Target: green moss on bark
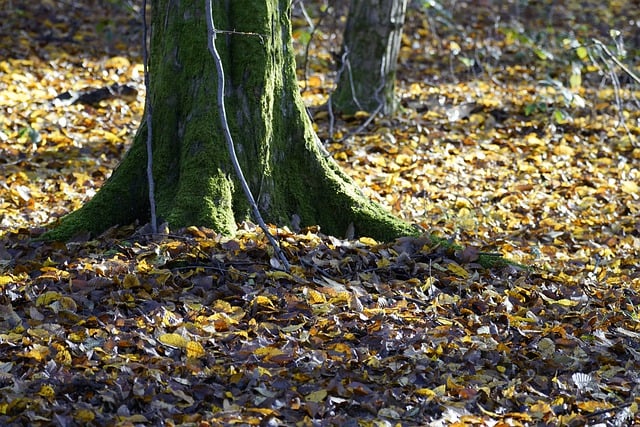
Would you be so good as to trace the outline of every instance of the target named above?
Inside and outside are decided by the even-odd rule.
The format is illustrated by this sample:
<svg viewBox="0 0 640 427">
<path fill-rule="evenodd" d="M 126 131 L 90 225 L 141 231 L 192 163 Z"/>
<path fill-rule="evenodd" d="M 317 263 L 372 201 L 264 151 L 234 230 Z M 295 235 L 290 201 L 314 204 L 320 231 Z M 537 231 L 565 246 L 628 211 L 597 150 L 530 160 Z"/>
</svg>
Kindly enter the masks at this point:
<svg viewBox="0 0 640 427">
<path fill-rule="evenodd" d="M 357 234 L 386 240 L 416 231 L 366 198 L 332 160 L 324 157 L 298 92 L 288 16 L 290 0 L 235 0 L 230 2 L 214 1 L 217 28 L 252 34 L 218 34 L 217 44 L 224 62 L 226 85 L 225 101 L 230 126 L 241 166 L 266 221 L 282 225 L 288 224 L 295 213 L 301 218 L 303 225 L 320 225 L 324 232 L 342 236 L 352 223 Z M 150 71 L 151 75 L 150 100 L 152 108 L 154 170 L 158 216 L 169 221 L 171 226 L 204 225 L 229 234 L 235 231 L 236 223 L 249 217 L 250 209 L 233 170 L 221 129 L 216 102 L 217 78 L 213 61 L 207 49 L 203 2 L 159 0 L 154 7 Z M 116 171 L 94 198 L 81 209 L 64 218 L 59 226 L 44 237 L 65 239 L 82 230 L 98 233 L 112 225 L 148 221 L 148 199 L 146 177 L 146 128 L 144 124 L 134 139 L 132 148 Z"/>
</svg>

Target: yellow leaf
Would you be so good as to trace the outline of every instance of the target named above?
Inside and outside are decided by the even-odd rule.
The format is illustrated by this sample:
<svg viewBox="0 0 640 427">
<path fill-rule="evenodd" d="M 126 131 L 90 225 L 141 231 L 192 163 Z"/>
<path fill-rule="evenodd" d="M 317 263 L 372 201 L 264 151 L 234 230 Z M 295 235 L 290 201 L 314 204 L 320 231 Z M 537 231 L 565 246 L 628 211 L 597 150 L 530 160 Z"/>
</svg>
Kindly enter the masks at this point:
<svg viewBox="0 0 640 427">
<path fill-rule="evenodd" d="M 359 237 L 359 242 L 368 246 L 375 246 L 378 244 L 377 241 L 371 238 L 367 237 L 361 237 L 360 239 Z"/>
<path fill-rule="evenodd" d="M 140 286 L 140 282 L 137 276 L 133 274 L 127 274 L 124 279 L 122 284 L 123 288 L 127 289 L 136 288 Z"/>
<path fill-rule="evenodd" d="M 4 286 L 5 285 L 13 282 L 14 281 L 12 276 L 8 275 L 3 275 L 5 276 L 0 276 L 0 286 Z"/>
<path fill-rule="evenodd" d="M 303 328 L 305 326 L 306 322 L 302 322 L 304 323 L 290 325 L 280 328 L 280 332 L 281 331 L 285 333 L 289 333 L 294 332 L 298 330 Z"/>
<path fill-rule="evenodd" d="M 32 358 L 38 361 L 43 361 L 49 354 L 49 349 L 48 347 L 37 344 L 35 344 L 31 349 L 25 353 L 26 358 L 27 357 Z"/>
<path fill-rule="evenodd" d="M 62 297 L 60 293 L 53 291 L 48 291 L 39 296 L 36 300 L 36 306 L 46 306 L 58 300 Z"/>
<path fill-rule="evenodd" d="M 398 154 L 395 159 L 395 163 L 401 166 L 408 166 L 414 163 L 412 156 L 405 154 Z"/>
<path fill-rule="evenodd" d="M 56 362 L 60 363 L 59 364 L 67 366 L 71 364 L 72 360 L 72 357 L 70 352 L 65 348 L 58 348 L 55 357 Z"/>
<path fill-rule="evenodd" d="M 163 327 L 164 326 L 168 326 L 170 327 L 175 326 L 182 323 L 183 319 L 178 315 L 169 310 L 165 309 L 163 313 L 162 320 Z"/>
<path fill-rule="evenodd" d="M 528 146 L 544 146 L 545 144 L 543 140 L 538 137 L 535 133 L 530 133 L 525 137 L 525 141 Z"/>
<path fill-rule="evenodd" d="M 307 86 L 310 88 L 318 88 L 322 87 L 323 83 L 323 78 L 319 75 L 313 75 L 308 78 L 307 82 Z"/>
<path fill-rule="evenodd" d="M 587 49 L 583 46 L 581 46 L 576 49 L 576 54 L 580 59 L 584 59 L 588 57 L 588 53 Z"/>
<path fill-rule="evenodd" d="M 621 184 L 620 189 L 624 192 L 633 195 L 638 193 L 639 192 L 639 188 L 637 184 L 633 181 L 622 181 Z"/>
<path fill-rule="evenodd" d="M 346 355 L 350 355 L 351 353 L 351 348 L 348 344 L 338 342 L 338 343 L 333 344 L 328 347 L 331 350 L 339 353 L 343 353 Z"/>
<path fill-rule="evenodd" d="M 106 60 L 104 65 L 107 69 L 111 68 L 115 69 L 122 70 L 129 68 L 131 65 L 129 59 L 123 56 L 115 56 Z"/>
<path fill-rule="evenodd" d="M 187 339 L 176 333 L 169 333 L 161 335 L 157 338 L 161 343 L 170 347 L 179 348 L 186 348 L 189 341 Z"/>
<path fill-rule="evenodd" d="M 339 161 L 347 161 L 348 159 L 348 155 L 344 152 L 338 152 L 334 154 L 334 158 Z M 335 137 L 333 138 L 338 138 L 337 134 L 333 136 Z"/>
<path fill-rule="evenodd" d="M 79 343 L 84 341 L 87 337 L 85 331 L 84 333 L 84 330 L 80 332 L 73 332 L 71 333 L 67 336 L 69 340 L 75 343 Z"/>
<path fill-rule="evenodd" d="M 272 301 L 268 297 L 261 295 L 259 295 L 253 299 L 253 303 L 260 306 L 264 306 L 275 309 L 275 307 Z"/>
<path fill-rule="evenodd" d="M 248 408 L 247 410 L 252 412 L 256 412 L 266 416 L 274 414 L 276 414 L 277 416 L 278 412 L 276 410 L 267 408 Z M 265 423 L 260 423 L 263 424 Z"/>
<path fill-rule="evenodd" d="M 352 294 L 349 292 L 337 292 L 337 293 L 332 290 L 331 292 L 327 292 L 331 297 L 328 302 L 331 304 L 341 304 L 348 303 L 352 302 Z"/>
<path fill-rule="evenodd" d="M 442 396 L 445 394 L 446 390 L 446 385 L 443 384 L 433 389 L 437 396 Z"/>
<path fill-rule="evenodd" d="M 390 266 L 391 265 L 391 261 L 387 258 L 382 258 L 378 260 L 377 259 L 376 264 L 378 268 L 385 268 Z"/>
<path fill-rule="evenodd" d="M 582 84 L 581 75 L 579 71 L 571 74 L 569 82 L 570 82 L 570 87 L 575 90 L 576 89 L 580 88 L 581 84 Z"/>
<path fill-rule="evenodd" d="M 577 403 L 578 408 L 582 410 L 582 411 L 591 412 L 600 411 L 600 410 L 612 408 L 612 407 L 609 403 L 598 401 L 584 401 L 586 402 L 581 402 Z"/>
<path fill-rule="evenodd" d="M 53 399 L 55 396 L 55 391 L 52 386 L 46 384 L 42 386 L 38 392 L 39 395 L 47 399 Z"/>
<path fill-rule="evenodd" d="M 74 411 L 74 419 L 83 423 L 87 424 L 94 420 L 95 416 L 94 412 L 88 409 L 81 408 Z"/>
<path fill-rule="evenodd" d="M 284 352 L 278 348 L 274 347 L 270 346 L 272 347 L 263 347 L 256 349 L 253 353 L 255 356 L 267 358 L 273 358 L 274 356 L 278 356 L 284 354 Z"/>
<path fill-rule="evenodd" d="M 323 389 L 324 390 L 319 390 L 312 392 L 305 396 L 305 400 L 308 402 L 312 402 L 319 403 L 323 401 L 326 397 L 328 393 L 327 392 L 327 391 Z"/>
<path fill-rule="evenodd" d="M 255 368 L 260 376 L 268 376 L 270 377 L 274 375 L 267 369 L 261 366 L 259 366 Z"/>
<path fill-rule="evenodd" d="M 154 270 L 153 266 L 148 263 L 146 259 L 140 259 L 137 264 L 136 267 L 136 271 L 140 272 L 141 273 L 149 273 L 149 272 Z"/>
<path fill-rule="evenodd" d="M 459 265 L 454 263 L 451 263 L 447 265 L 447 269 L 457 276 L 463 278 L 468 278 L 469 274 L 464 268 Z"/>
<path fill-rule="evenodd" d="M 118 143 L 122 142 L 122 138 L 111 132 L 107 131 L 103 131 L 103 135 L 106 140 L 111 143 Z"/>
<path fill-rule="evenodd" d="M 551 407 L 548 403 L 539 401 L 538 402 L 531 405 L 530 408 L 530 412 L 535 413 L 544 414 L 549 413 L 553 411 Z"/>
<path fill-rule="evenodd" d="M 195 341 L 189 341 L 186 346 L 186 354 L 188 358 L 200 358 L 205 356 L 205 351 L 203 347 L 199 342 Z"/>
<path fill-rule="evenodd" d="M 578 304 L 578 301 L 571 300 L 569 299 L 564 298 L 562 299 L 561 299 L 553 301 L 553 304 L 557 304 L 566 307 L 572 307 Z"/>
<path fill-rule="evenodd" d="M 293 277 L 288 273 L 283 271 L 275 270 L 273 271 L 266 271 L 265 273 L 268 278 L 275 279 L 284 279 L 293 280 Z"/>
<path fill-rule="evenodd" d="M 56 265 L 56 263 L 49 257 L 44 261 L 43 266 L 44 267 L 51 267 Z M 44 272 L 45 271 L 51 271 L 45 268 L 40 269 Z M 55 267 L 52 271 L 56 271 Z"/>
<path fill-rule="evenodd" d="M 435 397 L 438 395 L 434 391 L 428 388 L 421 388 L 416 390 L 415 389 L 415 393 L 421 396 L 422 396 L 426 397 L 430 399 Z"/>
<path fill-rule="evenodd" d="M 573 156 L 575 152 L 573 148 L 566 144 L 560 144 L 556 146 L 553 149 L 554 154 L 559 155 Z"/>
<path fill-rule="evenodd" d="M 580 302 L 572 300 L 564 298 L 556 300 L 553 299 L 548 297 L 543 294 L 541 294 L 541 298 L 545 301 L 551 304 L 557 304 L 566 307 L 572 307 L 578 304 Z"/>
<path fill-rule="evenodd" d="M 453 55 L 457 55 L 461 52 L 461 48 L 459 44 L 454 41 L 451 41 L 449 44 L 449 48 L 451 52 Z"/>
<path fill-rule="evenodd" d="M 30 328 L 26 331 L 30 336 L 38 338 L 42 340 L 46 340 L 46 339 L 50 338 L 51 333 L 49 330 L 41 328 Z"/>
<path fill-rule="evenodd" d="M 69 297 L 61 297 L 59 301 L 60 307 L 63 311 L 64 310 L 76 313 L 77 309 L 77 305 L 73 298 Z"/>
<path fill-rule="evenodd" d="M 228 313 L 232 311 L 232 307 L 230 303 L 226 301 L 222 300 L 216 300 L 213 306 L 213 310 L 217 312 L 223 312 Z"/>
<path fill-rule="evenodd" d="M 308 303 L 311 304 L 319 304 L 326 303 L 326 299 L 324 295 L 321 293 L 315 290 L 307 288 L 305 291 Z"/>
</svg>

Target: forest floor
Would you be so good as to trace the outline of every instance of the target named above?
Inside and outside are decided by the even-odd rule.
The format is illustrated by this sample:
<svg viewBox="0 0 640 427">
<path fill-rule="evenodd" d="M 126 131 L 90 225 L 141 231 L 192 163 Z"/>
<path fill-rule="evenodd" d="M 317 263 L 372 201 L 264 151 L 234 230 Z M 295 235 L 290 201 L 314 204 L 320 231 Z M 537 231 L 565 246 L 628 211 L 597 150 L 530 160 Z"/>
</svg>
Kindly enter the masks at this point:
<svg viewBox="0 0 640 427">
<path fill-rule="evenodd" d="M 162 238 L 150 238 L 132 225 L 115 228 L 96 238 L 81 236 L 68 244 L 34 241 L 48 223 L 82 205 L 94 194 L 121 159 L 141 119 L 144 94 L 138 16 L 124 2 L 86 2 L 12 2 L 0 15 L 0 228 L 0 425 L 311 425 L 368 426 L 421 425 L 626 425 L 640 422 L 640 142 L 640 87 L 593 39 L 597 39 L 634 74 L 640 74 L 640 9 L 634 1 L 588 2 L 425 2 L 423 10 L 412 3 L 405 31 L 398 75 L 399 113 L 393 118 L 374 118 L 366 127 L 367 116 L 334 117 L 323 107 L 332 89 L 342 21 L 329 14 L 313 33 L 296 2 L 294 22 L 302 92 L 328 151 L 371 197 L 429 233 L 460 243 L 458 250 L 441 247 L 425 236 L 381 243 L 365 238 L 348 241 L 310 228 L 299 234 L 281 228 L 276 231 L 293 266 L 290 274 L 271 268 L 272 251 L 261 231 L 248 223 L 231 239 L 200 227 L 174 231 Z M 53 98 L 67 91 L 103 87 L 117 83 L 137 88 L 137 98 L 114 97 L 94 105 L 60 103 Z M 481 252 L 499 253 L 527 267 L 481 268 L 476 262 Z M 306 4 L 312 20 L 318 23 L 321 13 L 315 4 Z M 302 54 L 310 39 L 309 57 Z"/>
</svg>

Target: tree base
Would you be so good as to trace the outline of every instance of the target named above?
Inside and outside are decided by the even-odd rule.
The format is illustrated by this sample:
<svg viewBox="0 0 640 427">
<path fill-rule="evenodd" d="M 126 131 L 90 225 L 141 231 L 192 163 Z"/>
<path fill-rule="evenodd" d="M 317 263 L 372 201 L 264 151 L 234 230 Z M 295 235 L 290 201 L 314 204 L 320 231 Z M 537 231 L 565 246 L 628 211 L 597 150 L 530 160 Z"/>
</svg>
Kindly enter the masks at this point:
<svg viewBox="0 0 640 427">
<path fill-rule="evenodd" d="M 410 225 L 396 218 L 363 195 L 352 180 L 342 172 L 334 161 L 321 153 L 319 142 L 301 99 L 296 78 L 289 17 L 290 0 L 214 0 L 214 10 L 218 29 L 233 29 L 239 33 L 218 35 L 216 45 L 223 60 L 226 86 L 224 98 L 231 132 L 241 168 L 265 221 L 288 226 L 294 216 L 300 217 L 302 226 L 319 225 L 324 233 L 343 237 L 352 228 L 355 236 L 365 236 L 384 241 L 416 232 Z M 224 234 L 234 234 L 238 222 L 250 219 L 251 210 L 232 167 L 216 103 L 217 77 L 213 60 L 207 49 L 207 33 L 203 2 L 188 0 L 177 2 L 158 0 L 152 9 L 152 25 L 163 30 L 152 32 L 149 99 L 152 107 L 153 167 L 157 216 L 168 222 L 171 228 L 200 224 Z M 65 240 L 80 232 L 100 233 L 111 226 L 150 221 L 146 171 L 146 152 L 147 126 L 145 121 L 141 126 L 127 155 L 94 198 L 78 211 L 64 218 L 45 238 Z"/>
</svg>

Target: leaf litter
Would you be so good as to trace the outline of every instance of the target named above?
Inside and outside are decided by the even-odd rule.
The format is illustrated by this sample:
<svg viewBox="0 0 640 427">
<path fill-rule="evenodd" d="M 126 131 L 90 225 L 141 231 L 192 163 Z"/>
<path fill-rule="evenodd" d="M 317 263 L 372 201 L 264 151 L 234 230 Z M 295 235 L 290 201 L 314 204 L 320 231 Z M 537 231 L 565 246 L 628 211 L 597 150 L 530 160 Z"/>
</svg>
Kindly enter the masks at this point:
<svg viewBox="0 0 640 427">
<path fill-rule="evenodd" d="M 607 77 L 583 62 L 580 85 L 568 78 L 579 56 L 562 62 L 564 35 L 517 29 L 516 19 L 488 37 L 495 16 L 523 17 L 484 2 L 410 13 L 403 42 L 399 88 L 402 109 L 395 119 L 375 118 L 362 134 L 349 135 L 367 116 L 338 117 L 331 136 L 327 111 L 317 107 L 330 93 L 329 33 L 316 32 L 304 98 L 313 109 L 318 131 L 332 155 L 374 199 L 443 240 L 425 235 L 382 244 L 367 238 L 343 240 L 310 228 L 294 233 L 285 228 L 274 229 L 293 267 L 290 273 L 281 272 L 263 232 L 246 223 L 236 237 L 226 238 L 204 228 L 191 227 L 153 238 L 134 226 L 116 227 L 95 238 L 81 236 L 67 244 L 33 241 L 48 222 L 78 207 L 94 193 L 120 159 L 140 119 L 144 94 L 134 17 L 119 5 L 107 6 L 103 19 L 94 16 L 91 1 L 60 12 L 52 1 L 20 6 L 19 15 L 4 11 L 0 33 L 18 35 L 1 45 L 0 104 L 5 112 L 0 128 L 0 164 L 6 178 L 0 188 L 3 233 L 0 248 L 0 421 L 16 425 L 194 424 L 205 425 L 579 425 L 609 422 L 619 426 L 637 421 L 640 345 L 638 302 L 638 131 L 637 86 L 622 85 L 624 130 L 610 85 L 594 84 Z M 605 10 L 588 2 L 570 2 L 554 9 L 556 18 L 579 24 L 582 14 L 591 12 L 592 26 L 577 27 L 574 38 L 632 12 L 620 1 Z M 138 89 L 138 100 L 111 99 L 96 105 L 58 106 L 50 100 L 67 90 L 128 84 Z M 481 268 L 478 257 L 497 252 L 529 267 L 510 265 Z M 638 52 L 637 40 L 625 33 L 628 51 Z M 530 26 L 547 16 L 527 14 Z"/>
</svg>

